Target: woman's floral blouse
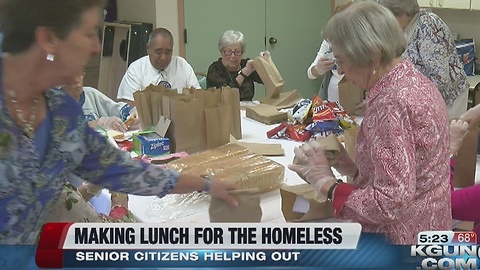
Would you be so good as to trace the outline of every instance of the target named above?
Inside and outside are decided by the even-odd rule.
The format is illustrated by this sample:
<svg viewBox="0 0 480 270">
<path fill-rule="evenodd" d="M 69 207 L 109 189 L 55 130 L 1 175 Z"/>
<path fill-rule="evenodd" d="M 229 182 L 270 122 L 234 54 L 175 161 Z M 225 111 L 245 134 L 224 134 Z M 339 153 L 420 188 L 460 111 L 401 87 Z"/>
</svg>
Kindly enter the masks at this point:
<svg viewBox="0 0 480 270">
<path fill-rule="evenodd" d="M 0 244 L 35 244 L 39 232 L 53 206 L 58 199 L 63 187 L 72 173 L 83 179 L 88 179 L 91 183 L 103 186 L 113 191 L 143 195 L 154 195 L 163 196 L 169 193 L 175 186 L 178 180 L 178 172 L 164 169 L 131 159 L 128 153 L 120 150 L 109 144 L 106 139 L 89 127 L 85 122 L 81 108 L 75 100 L 61 91 L 52 89 L 46 92 L 48 116 L 53 128 L 49 131 L 45 156 L 40 157 L 33 140 L 26 136 L 11 118 L 6 109 L 2 93 L 2 65 L 0 61 L 0 140 L 0 208 Z"/>
<path fill-rule="evenodd" d="M 412 35 L 408 41 L 407 49 L 404 53 L 404 57 L 408 57 L 417 69 L 434 83 L 442 95 L 447 105 L 451 105 L 460 94 L 469 89 L 468 81 L 458 54 L 450 31 L 447 25 L 443 22 L 439 16 L 430 11 L 421 9 L 419 13 L 419 21 Z"/>
</svg>

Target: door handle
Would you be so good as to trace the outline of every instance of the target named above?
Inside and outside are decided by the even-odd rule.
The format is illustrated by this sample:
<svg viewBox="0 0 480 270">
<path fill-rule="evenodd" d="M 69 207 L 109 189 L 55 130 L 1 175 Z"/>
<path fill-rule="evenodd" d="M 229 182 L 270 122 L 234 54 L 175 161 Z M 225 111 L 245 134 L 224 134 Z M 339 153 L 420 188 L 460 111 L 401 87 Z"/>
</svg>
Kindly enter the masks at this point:
<svg viewBox="0 0 480 270">
<path fill-rule="evenodd" d="M 277 44 L 278 40 L 276 38 L 272 37 L 269 38 L 269 42 L 272 46 L 273 45 Z"/>
</svg>

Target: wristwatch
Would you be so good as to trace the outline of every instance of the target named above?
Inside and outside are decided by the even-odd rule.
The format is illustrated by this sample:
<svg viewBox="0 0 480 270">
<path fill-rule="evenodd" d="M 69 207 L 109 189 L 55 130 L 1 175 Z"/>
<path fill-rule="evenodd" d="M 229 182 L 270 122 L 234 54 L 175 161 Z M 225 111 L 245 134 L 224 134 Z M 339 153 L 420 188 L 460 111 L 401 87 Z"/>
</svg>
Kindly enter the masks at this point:
<svg viewBox="0 0 480 270">
<path fill-rule="evenodd" d="M 337 179 L 335 183 L 330 187 L 327 193 L 327 200 L 331 202 L 332 200 L 333 202 L 333 197 L 335 188 L 339 185 L 338 184 L 342 183 L 344 182 L 340 179 Z"/>
<path fill-rule="evenodd" d="M 208 193 L 210 191 L 211 187 L 211 183 L 212 181 L 209 175 L 201 175 L 201 176 L 205 181 L 204 180 L 205 185 L 202 190 L 199 191 L 201 192 Z"/>
<path fill-rule="evenodd" d="M 240 76 L 244 77 L 245 80 L 248 76 L 243 73 L 242 69 L 240 69 L 238 73 L 238 75 L 242 75 Z"/>
</svg>

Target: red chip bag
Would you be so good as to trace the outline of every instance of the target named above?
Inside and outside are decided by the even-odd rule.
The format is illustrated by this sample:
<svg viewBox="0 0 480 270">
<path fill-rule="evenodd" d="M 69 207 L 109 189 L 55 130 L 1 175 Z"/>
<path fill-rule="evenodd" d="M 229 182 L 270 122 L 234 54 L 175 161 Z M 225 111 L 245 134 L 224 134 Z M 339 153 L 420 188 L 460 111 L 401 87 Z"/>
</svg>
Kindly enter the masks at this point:
<svg viewBox="0 0 480 270">
<path fill-rule="evenodd" d="M 309 131 L 305 130 L 305 125 L 298 124 L 296 125 L 289 125 L 287 129 L 287 133 L 290 139 L 294 141 L 303 142 L 308 141 L 311 136 L 311 134 Z"/>
<path fill-rule="evenodd" d="M 268 131 L 267 130 L 266 136 L 267 134 L 267 138 L 273 139 L 277 139 L 286 138 L 287 134 L 286 135 L 287 127 L 290 126 L 286 123 L 283 123 L 278 126 Z"/>
<path fill-rule="evenodd" d="M 118 147 L 123 150 L 129 152 L 131 152 L 133 147 L 133 142 L 131 141 L 120 141 L 122 142 L 117 142 Z"/>
<path fill-rule="evenodd" d="M 322 99 L 315 95 L 312 102 L 313 122 L 322 121 L 332 121 L 337 119 L 336 116 L 332 110 L 329 106 L 327 106 L 328 101 L 324 103 Z"/>
<path fill-rule="evenodd" d="M 333 112 L 338 118 L 338 116 L 342 117 L 347 116 L 347 112 L 344 109 L 339 102 L 334 102 L 328 101 L 330 102 L 326 102 L 326 104 Z"/>
</svg>

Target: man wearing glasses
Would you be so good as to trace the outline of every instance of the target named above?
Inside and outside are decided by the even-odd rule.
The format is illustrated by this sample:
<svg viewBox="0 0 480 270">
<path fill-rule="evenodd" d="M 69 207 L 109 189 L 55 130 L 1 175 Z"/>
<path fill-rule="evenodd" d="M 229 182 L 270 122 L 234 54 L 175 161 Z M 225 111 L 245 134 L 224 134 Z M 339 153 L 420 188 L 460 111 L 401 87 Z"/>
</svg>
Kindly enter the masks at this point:
<svg viewBox="0 0 480 270">
<path fill-rule="evenodd" d="M 253 99 L 255 91 L 254 86 L 254 82 L 264 84 L 253 66 L 253 60 L 248 59 L 242 59 L 243 54 L 245 53 L 246 45 L 243 34 L 238 31 L 228 30 L 220 37 L 218 46 L 221 56 L 218 60 L 214 62 L 209 66 L 207 74 L 207 88 L 213 87 L 220 88 L 224 86 L 228 86 L 239 89 L 241 101 L 250 101 Z M 264 52 L 260 53 L 265 57 L 270 57 L 269 52 Z"/>
<path fill-rule="evenodd" d="M 121 81 L 118 91 L 117 98 L 126 102 L 131 106 L 135 106 L 134 102 L 133 93 L 144 89 L 151 84 L 156 85 L 162 85 L 168 88 L 177 89 L 192 88 L 201 89 L 194 71 L 190 64 L 184 58 L 177 56 L 172 56 L 173 46 L 174 42 L 173 37 L 170 31 L 164 28 L 157 28 L 150 33 L 147 45 L 147 55 L 131 63 Z"/>
</svg>

